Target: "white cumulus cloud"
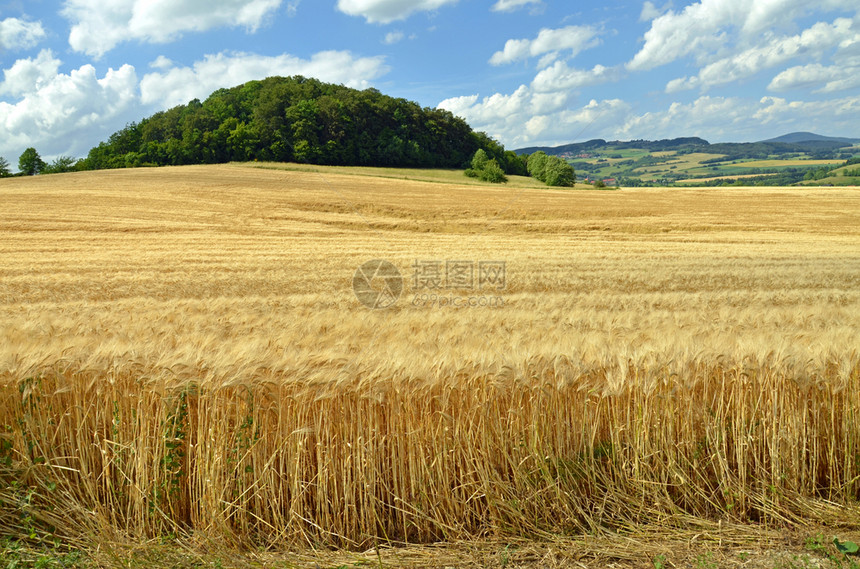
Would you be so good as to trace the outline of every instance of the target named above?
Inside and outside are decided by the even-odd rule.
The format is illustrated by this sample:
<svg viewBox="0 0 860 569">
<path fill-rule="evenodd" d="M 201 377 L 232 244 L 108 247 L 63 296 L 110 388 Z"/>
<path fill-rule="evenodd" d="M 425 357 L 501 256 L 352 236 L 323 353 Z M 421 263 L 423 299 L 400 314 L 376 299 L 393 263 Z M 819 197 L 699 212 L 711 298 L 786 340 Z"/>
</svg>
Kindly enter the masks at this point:
<svg viewBox="0 0 860 569">
<path fill-rule="evenodd" d="M 383 41 L 385 44 L 390 45 L 396 44 L 404 39 L 405 35 L 402 31 L 394 31 L 386 34 L 386 35 Z"/>
<path fill-rule="evenodd" d="M 654 19 L 644 38 L 644 45 L 628 64 L 629 69 L 639 71 L 649 70 L 676 60 L 701 50 L 716 50 L 723 42 L 716 36 L 721 29 L 728 24 L 740 21 L 740 3 L 727 0 L 703 0 L 685 8 L 681 14 L 671 11 Z"/>
<path fill-rule="evenodd" d="M 860 65 L 840 65 L 826 66 L 819 64 L 811 64 L 803 66 L 796 66 L 785 70 L 773 78 L 767 89 L 776 92 L 812 88 L 817 92 L 828 93 L 860 88 Z"/>
<path fill-rule="evenodd" d="M 492 11 L 501 12 L 511 12 L 530 5 L 536 7 L 543 5 L 542 0 L 498 0 L 491 8 Z"/>
<path fill-rule="evenodd" d="M 575 95 L 584 87 L 618 80 L 621 76 L 621 68 L 597 65 L 590 69 L 581 69 L 571 66 L 569 61 L 583 50 L 599 44 L 598 31 L 591 26 L 572 26 L 556 29 L 543 29 L 532 39 L 513 39 L 506 42 L 504 50 L 495 53 L 490 61 L 494 66 L 534 57 L 540 57 L 539 70 L 530 84 L 520 86 L 511 94 L 497 93 L 481 98 L 477 95 L 448 98 L 438 105 L 464 118 L 476 129 L 485 131 L 512 148 L 554 142 L 570 142 L 592 126 L 603 128 L 612 120 L 618 120 L 629 106 L 619 100 L 591 102 L 584 107 L 575 107 Z"/>
<path fill-rule="evenodd" d="M 40 22 L 30 22 L 16 18 L 7 18 L 0 21 L 0 49 L 7 50 L 14 50 L 31 48 L 38 44 L 42 39 L 46 37 L 46 33 Z"/>
<path fill-rule="evenodd" d="M 165 43 L 175 39 L 185 32 L 194 31 L 198 32 L 221 27 L 244 27 L 253 32 L 264 23 L 266 17 L 279 7 L 283 0 L 114 0 L 107 2 L 100 0 L 66 0 L 62 13 L 71 23 L 69 42 L 74 50 L 98 57 L 109 51 L 119 43 L 131 40 L 154 43 Z"/>
<path fill-rule="evenodd" d="M 582 51 L 599 45 L 598 31 L 590 26 L 580 26 L 573 25 L 562 28 L 556 29 L 542 29 L 534 39 L 512 39 L 507 41 L 503 49 L 494 53 L 489 61 L 493 65 L 502 65 L 531 57 L 542 56 L 546 54 L 557 54 L 564 51 L 569 51 L 569 56 L 573 57 Z"/>
<path fill-rule="evenodd" d="M 541 135 L 559 143 L 586 138 L 591 139 L 601 135 L 615 134 L 616 126 L 624 121 L 626 117 L 630 115 L 632 108 L 627 102 L 620 99 L 612 99 L 599 101 L 592 99 L 588 104 L 580 108 L 570 109 L 562 111 L 553 117 L 549 125 Z"/>
<path fill-rule="evenodd" d="M 681 11 L 671 11 L 655 17 L 644 37 L 644 44 L 627 65 L 630 70 L 645 71 L 692 55 L 700 64 L 717 54 L 723 54 L 726 50 L 738 52 L 767 43 L 766 30 L 794 27 L 800 17 L 815 13 L 839 11 L 857 12 L 856 0 L 823 0 L 813 3 L 803 0 L 766 0 L 751 2 L 744 2 L 736 0 L 701 0 L 687 6 Z M 654 16 L 658 13 L 651 4 L 646 7 L 642 14 Z"/>
<path fill-rule="evenodd" d="M 195 98 L 204 99 L 216 89 L 238 85 L 251 80 L 257 80 L 276 75 L 284 76 L 299 75 L 316 78 L 326 82 L 343 84 L 349 87 L 362 89 L 369 87 L 372 81 L 389 71 L 383 57 L 357 57 L 347 51 L 324 51 L 313 55 L 310 59 L 303 59 L 287 54 L 276 56 L 267 56 L 245 53 L 221 53 L 207 56 L 190 67 L 161 67 L 161 71 L 145 74 L 140 85 L 142 103 L 166 108 L 185 103 Z"/>
<path fill-rule="evenodd" d="M 853 121 L 860 113 L 860 96 L 855 95 L 839 99 L 831 99 L 826 105 L 816 101 L 791 101 L 776 97 L 765 97 L 760 100 L 758 108 L 752 116 L 763 125 L 774 124 L 780 125 L 780 130 L 811 130 L 800 126 L 812 124 L 820 126 L 823 132 L 832 132 L 836 134 L 844 132 L 846 121 Z"/>
<path fill-rule="evenodd" d="M 157 111 L 198 98 L 204 99 L 215 90 L 274 75 L 301 75 L 356 88 L 367 88 L 374 79 L 389 71 L 382 57 L 358 57 L 349 52 L 325 51 L 303 59 L 286 54 L 272 57 L 245 53 L 222 53 L 208 56 L 189 67 L 180 66 L 161 55 L 150 64 L 150 72 L 140 79 L 132 65 L 124 65 L 117 69 L 109 68 L 102 77 L 93 65 L 84 65 L 67 73 L 60 72 L 61 63 L 50 50 L 42 50 L 37 57 L 19 60 L 3 72 L 0 93 L 6 100 L 0 102 L 0 155 L 8 158 L 18 156 L 27 147 L 34 146 L 46 160 L 58 155 L 85 156 L 88 150 L 131 121 L 136 121 Z"/>
<path fill-rule="evenodd" d="M 464 118 L 477 130 L 484 131 L 501 141 L 510 149 L 539 145 L 556 145 L 594 138 L 613 140 L 658 139 L 682 136 L 699 136 L 713 142 L 761 140 L 793 131 L 814 130 L 844 136 L 852 136 L 849 126 L 860 113 L 860 95 L 828 100 L 826 105 L 818 101 L 789 100 L 775 97 L 756 99 L 740 97 L 713 97 L 705 95 L 689 103 L 674 102 L 664 108 L 637 114 L 630 103 L 621 99 L 593 100 L 583 106 L 576 105 L 561 93 L 537 93 L 522 84 L 515 92 L 506 95 L 498 93 L 482 98 L 477 95 L 449 98 L 438 105 Z"/>
<path fill-rule="evenodd" d="M 671 9 L 671 1 L 661 9 L 651 2 L 646 0 L 643 5 L 639 20 L 643 22 L 655 19 Z"/>
<path fill-rule="evenodd" d="M 34 60 L 17 61 L 5 74 L 4 90 L 17 96 L 14 102 L 0 102 L 0 156 L 17 156 L 27 147 L 35 147 L 44 158 L 61 154 L 83 157 L 95 141 L 104 139 L 104 134 L 121 127 L 128 120 L 134 120 L 138 101 L 137 77 L 133 66 L 124 65 L 118 69 L 109 69 L 101 79 L 92 65 L 87 64 L 67 74 L 57 73 L 58 62 L 48 51 L 44 51 Z"/>
<path fill-rule="evenodd" d="M 530 114 L 531 94 L 527 86 L 521 85 L 517 90 L 510 94 L 497 93 L 482 99 L 477 95 L 473 95 L 449 98 L 439 103 L 438 107 L 446 109 L 467 120 L 474 129 L 487 132 L 491 136 L 500 140 L 506 141 L 510 144 L 515 141 L 522 140 L 522 129 Z"/>
<path fill-rule="evenodd" d="M 573 90 L 592 85 L 618 80 L 620 76 L 619 70 L 615 68 L 609 68 L 598 64 L 590 70 L 582 70 L 569 67 L 565 62 L 557 61 L 553 65 L 542 70 L 536 75 L 532 83 L 533 89 L 537 92 L 555 92 Z"/>
<path fill-rule="evenodd" d="M 672 103 L 667 109 L 629 116 L 616 133 L 621 139 L 658 139 L 678 136 L 678 124 L 684 125 L 685 136 L 699 136 L 713 142 L 762 140 L 788 132 L 813 130 L 847 136 L 845 125 L 860 113 L 860 96 L 829 100 L 826 104 L 808 101 L 790 101 L 782 98 L 768 97 L 756 100 L 739 97 L 719 97 L 703 96 L 688 104 Z"/>
<path fill-rule="evenodd" d="M 750 77 L 761 71 L 784 63 L 801 56 L 819 58 L 828 50 L 835 48 L 843 49 L 849 46 L 860 45 L 860 28 L 852 19 L 840 18 L 830 24 L 819 22 L 797 35 L 778 37 L 768 34 L 763 37 L 760 44 L 704 66 L 696 77 L 672 80 L 667 86 L 667 92 L 699 87 L 705 89 L 713 86 L 726 84 Z"/>
<path fill-rule="evenodd" d="M 599 101 L 593 100 L 583 107 L 570 107 L 570 95 L 564 92 L 546 93 L 536 93 L 526 85 L 522 85 L 510 95 L 498 93 L 482 98 L 477 95 L 450 98 L 438 103 L 440 107 L 466 119 L 474 129 L 486 132 L 501 141 L 510 149 L 537 144 L 559 144 L 576 140 L 585 133 L 593 134 L 603 132 L 613 124 L 623 123 L 631 108 L 628 104 L 618 99 Z"/>
<path fill-rule="evenodd" d="M 364 17 L 368 23 L 389 23 L 393 21 L 405 19 L 415 12 L 424 11 L 432 11 L 448 4 L 454 4 L 458 0 L 338 0 L 337 8 L 348 15 Z"/>
<path fill-rule="evenodd" d="M 36 58 L 18 59 L 11 68 L 4 70 L 4 80 L 0 85 L 0 94 L 16 96 L 37 91 L 55 79 L 57 75 L 61 61 L 55 58 L 51 50 L 43 49 Z"/>
<path fill-rule="evenodd" d="M 628 118 L 620 131 L 624 138 L 633 139 L 643 138 L 650 139 L 666 138 L 676 136 L 681 124 L 685 136 L 698 136 L 711 139 L 720 139 L 723 134 L 736 132 L 748 127 L 749 116 L 753 110 L 749 102 L 739 98 L 732 98 L 704 96 L 689 104 L 673 103 L 666 110 L 650 112 Z"/>
<path fill-rule="evenodd" d="M 769 85 L 768 89 L 772 91 L 784 91 L 801 88 L 815 87 L 826 83 L 836 77 L 837 73 L 841 74 L 842 70 L 832 67 L 827 67 L 817 63 L 803 66 L 796 66 L 785 70 L 774 77 Z"/>
</svg>

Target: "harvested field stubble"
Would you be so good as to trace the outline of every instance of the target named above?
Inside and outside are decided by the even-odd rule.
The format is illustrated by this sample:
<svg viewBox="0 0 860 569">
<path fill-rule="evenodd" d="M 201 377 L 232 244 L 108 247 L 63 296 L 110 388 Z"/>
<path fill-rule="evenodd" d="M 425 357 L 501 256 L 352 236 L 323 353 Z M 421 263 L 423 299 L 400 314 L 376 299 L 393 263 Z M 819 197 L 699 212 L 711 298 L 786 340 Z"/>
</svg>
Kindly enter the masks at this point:
<svg viewBox="0 0 860 569">
<path fill-rule="evenodd" d="M 232 165 L 89 173 L 9 180 L 0 185 L 0 406 L 3 533 L 55 532 L 71 538 L 93 532 L 144 539 L 171 534 L 196 535 L 239 546 L 328 545 L 362 549 L 381 541 L 418 543 L 480 536 L 550 538 L 557 535 L 625 531 L 647 524 L 673 529 L 750 523 L 789 527 L 804 523 L 858 525 L 860 491 L 860 197 L 855 190 L 630 190 L 606 192 L 484 188 L 314 172 L 263 170 Z M 494 294 L 505 301 L 497 308 L 461 308 L 421 303 L 409 270 L 421 259 L 506 262 L 506 285 L 502 290 L 446 291 L 452 294 Z M 356 268 L 373 257 L 390 260 L 405 274 L 405 297 L 386 311 L 370 311 L 358 303 L 350 287 Z"/>
</svg>

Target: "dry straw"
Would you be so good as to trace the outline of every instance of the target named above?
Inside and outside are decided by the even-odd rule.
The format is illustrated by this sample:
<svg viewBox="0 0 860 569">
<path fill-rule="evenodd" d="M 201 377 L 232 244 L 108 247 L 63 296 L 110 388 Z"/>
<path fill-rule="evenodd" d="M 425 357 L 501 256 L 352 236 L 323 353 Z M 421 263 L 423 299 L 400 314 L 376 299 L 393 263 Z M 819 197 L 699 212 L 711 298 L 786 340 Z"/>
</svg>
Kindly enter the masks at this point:
<svg viewBox="0 0 860 569">
<path fill-rule="evenodd" d="M 72 514 L 41 520 L 53 526 L 110 528 L 138 539 L 180 532 L 200 532 L 234 544 L 275 546 L 286 543 L 364 548 L 380 540 L 401 543 L 462 539 L 472 536 L 546 536 L 621 529 L 649 523 L 682 528 L 692 519 L 789 524 L 812 520 L 830 522 L 855 510 L 860 486 L 860 433 L 856 427 L 860 405 L 860 367 L 855 363 L 847 373 L 804 379 L 786 361 L 689 362 L 679 371 L 617 362 L 586 370 L 563 357 L 535 360 L 488 375 L 472 370 L 433 378 L 373 377 L 358 370 L 352 380 L 324 385 L 295 373 L 289 380 L 265 374 L 229 385 L 205 387 L 190 381 L 150 381 L 131 370 L 116 371 L 108 382 L 98 373 L 66 369 L 6 383 L 1 414 L 14 426 L 10 433 L 17 475 L 50 500 L 55 491 Z"/>
</svg>

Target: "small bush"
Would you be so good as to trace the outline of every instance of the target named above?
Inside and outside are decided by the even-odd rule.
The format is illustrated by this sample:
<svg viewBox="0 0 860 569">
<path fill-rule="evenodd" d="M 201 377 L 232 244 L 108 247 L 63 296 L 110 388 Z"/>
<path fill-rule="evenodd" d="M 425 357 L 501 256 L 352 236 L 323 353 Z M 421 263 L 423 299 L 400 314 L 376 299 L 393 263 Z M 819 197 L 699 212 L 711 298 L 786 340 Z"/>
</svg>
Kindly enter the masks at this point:
<svg viewBox="0 0 860 569">
<path fill-rule="evenodd" d="M 480 179 L 494 183 L 504 183 L 508 181 L 507 177 L 504 172 L 495 159 L 489 160 L 480 174 Z"/>
<path fill-rule="evenodd" d="M 490 159 L 487 154 L 483 149 L 478 149 L 475 153 L 471 162 L 471 169 L 477 171 L 483 171 Z"/>
<path fill-rule="evenodd" d="M 494 183 L 503 183 L 507 182 L 507 178 L 503 170 L 496 159 L 490 159 L 487 154 L 483 149 L 478 149 L 475 154 L 471 163 L 471 167 L 464 172 L 467 177 L 478 178 L 482 180 Z"/>
<path fill-rule="evenodd" d="M 575 172 L 572 166 L 560 157 L 546 155 L 543 151 L 539 151 L 529 156 L 527 166 L 529 175 L 545 183 L 550 186 L 573 186 L 575 182 Z"/>
<path fill-rule="evenodd" d="M 549 186 L 557 186 L 566 187 L 573 186 L 575 181 L 575 176 L 573 168 L 569 164 L 559 157 L 552 156 L 548 158 L 544 174 L 544 182 Z"/>
<path fill-rule="evenodd" d="M 544 182 L 544 175 L 548 157 L 544 152 L 538 151 L 529 156 L 527 163 L 527 170 L 530 176 Z"/>
</svg>

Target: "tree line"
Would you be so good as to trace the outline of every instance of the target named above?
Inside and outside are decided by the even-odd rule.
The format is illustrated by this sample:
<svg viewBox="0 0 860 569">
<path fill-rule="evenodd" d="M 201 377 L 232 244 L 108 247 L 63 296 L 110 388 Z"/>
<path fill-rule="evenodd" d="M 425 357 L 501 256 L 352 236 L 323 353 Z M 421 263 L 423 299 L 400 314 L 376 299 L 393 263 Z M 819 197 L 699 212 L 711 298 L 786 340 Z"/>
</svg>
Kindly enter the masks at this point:
<svg viewBox="0 0 860 569">
<path fill-rule="evenodd" d="M 504 183 L 508 181 L 507 175 L 500 165 L 499 159 L 505 164 L 511 174 L 535 177 L 551 186 L 574 186 L 575 176 L 573 167 L 565 161 L 555 156 L 548 156 L 540 151 L 529 155 L 525 154 L 517 155 L 498 146 L 495 151 L 500 152 L 497 158 L 491 158 L 482 147 L 477 150 L 465 172 L 466 176 L 478 178 L 494 183 Z M 59 156 L 50 165 L 44 162 L 35 148 L 27 148 L 19 159 L 19 176 L 30 176 L 41 174 L 62 173 L 85 169 L 80 167 L 86 163 L 67 156 Z M 8 161 L 0 156 L 0 177 L 8 177 L 12 176 Z"/>
<path fill-rule="evenodd" d="M 69 156 L 59 156 L 54 161 L 49 164 L 43 161 L 35 148 L 30 147 L 25 150 L 19 158 L 18 168 L 19 174 L 17 175 L 30 176 L 40 174 L 45 174 L 69 172 L 79 169 L 80 162 Z M 5 177 L 10 177 L 14 175 L 11 171 L 11 165 L 4 157 L 0 157 L 0 178 Z"/>
</svg>

